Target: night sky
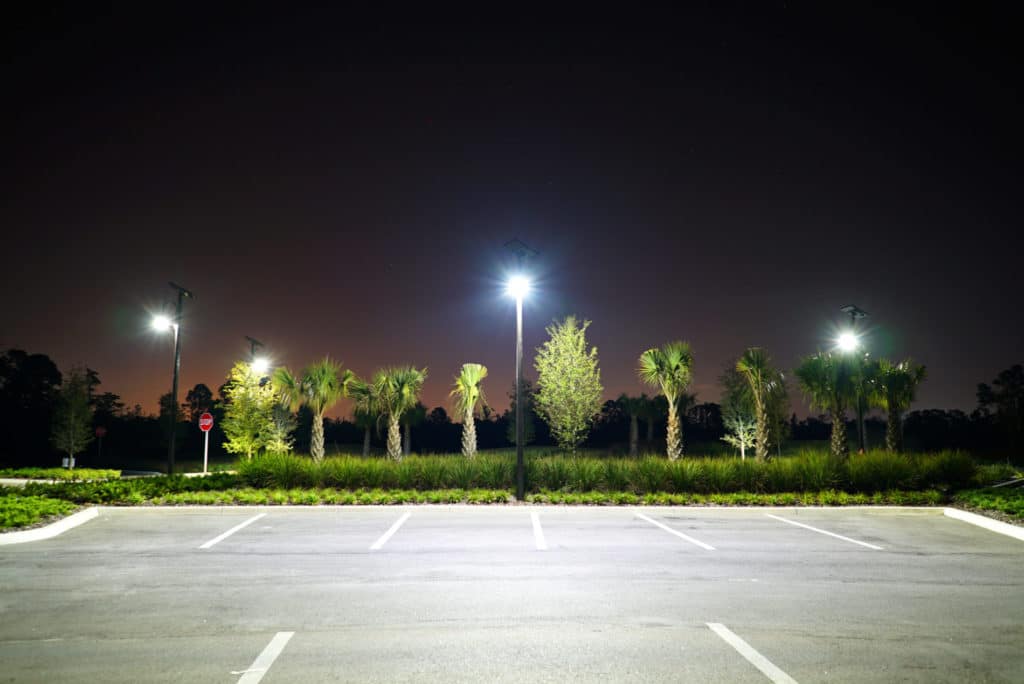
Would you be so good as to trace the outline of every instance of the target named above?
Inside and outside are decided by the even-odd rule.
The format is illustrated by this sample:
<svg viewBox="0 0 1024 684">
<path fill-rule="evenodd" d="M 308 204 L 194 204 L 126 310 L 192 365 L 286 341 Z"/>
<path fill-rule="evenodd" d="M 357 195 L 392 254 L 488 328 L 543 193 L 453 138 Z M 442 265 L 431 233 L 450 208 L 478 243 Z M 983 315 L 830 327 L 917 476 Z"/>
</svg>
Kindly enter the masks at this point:
<svg viewBox="0 0 1024 684">
<path fill-rule="evenodd" d="M 642 390 L 633 371 L 642 350 L 679 337 L 692 342 L 698 400 L 718 399 L 717 379 L 727 360 L 751 345 L 764 346 L 782 368 L 830 344 L 846 303 L 871 312 L 869 348 L 877 356 L 911 356 L 929 368 L 916 407 L 974 409 L 976 385 L 1024 358 L 1020 252 L 1022 153 L 1021 64 L 1013 58 L 1019 20 L 969 2 L 956 14 L 786 2 L 594 23 L 547 23 L 535 15 L 473 25 L 371 19 L 336 11 L 182 8 L 34 9 L 3 21 L 3 268 L 0 274 L 0 349 L 15 347 L 97 369 L 106 390 L 150 411 L 171 383 L 172 344 L 148 331 L 149 313 L 170 306 L 170 279 L 197 293 L 185 306 L 181 393 L 200 381 L 216 390 L 233 362 L 247 357 L 246 334 L 264 341 L 272 359 L 296 369 L 327 353 L 362 375 L 399 362 L 430 367 L 424 403 L 445 405 L 452 377 L 463 362 L 482 362 L 492 371 L 485 388 L 493 405 L 505 408 L 514 373 L 514 304 L 501 289 L 513 260 L 501 245 L 516 236 L 542 253 L 533 266 L 538 285 L 525 310 L 526 369 L 552 318 L 573 312 L 592 320 L 607 398 Z M 807 413 L 794 386 L 794 408 Z"/>
</svg>

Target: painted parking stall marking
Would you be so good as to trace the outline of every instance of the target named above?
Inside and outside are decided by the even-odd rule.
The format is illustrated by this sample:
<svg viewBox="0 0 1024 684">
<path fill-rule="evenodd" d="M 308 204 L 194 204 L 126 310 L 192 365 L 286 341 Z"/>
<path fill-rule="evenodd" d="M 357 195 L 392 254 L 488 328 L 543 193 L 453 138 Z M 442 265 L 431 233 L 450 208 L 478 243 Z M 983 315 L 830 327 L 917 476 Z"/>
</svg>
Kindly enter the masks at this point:
<svg viewBox="0 0 1024 684">
<path fill-rule="evenodd" d="M 538 550 L 546 550 L 548 549 L 542 527 L 539 518 L 539 514 L 535 512 L 531 512 L 531 516 L 536 548 Z"/>
<path fill-rule="evenodd" d="M 378 538 L 370 548 L 371 551 L 381 549 L 387 542 L 409 518 L 411 516 L 411 512 L 407 512 L 400 517 L 380 538 Z"/>
<path fill-rule="evenodd" d="M 792 525 L 800 527 L 858 545 L 875 550 L 884 550 L 883 547 L 857 540 L 801 523 L 771 514 L 766 514 L 767 517 Z"/>
<path fill-rule="evenodd" d="M 256 521 L 267 515 L 266 513 L 260 513 L 235 526 L 218 536 L 206 542 L 199 547 L 201 549 L 208 549 Z"/>
<path fill-rule="evenodd" d="M 711 551 L 715 551 L 714 547 L 698 540 L 674 529 L 637 511 L 633 511 L 637 517 L 644 520 L 658 527 L 671 534 L 699 547 Z"/>
<path fill-rule="evenodd" d="M 278 632 L 256 659 L 247 669 L 240 671 L 232 671 L 231 675 L 242 675 L 237 684 L 258 684 L 283 650 L 295 632 Z"/>
<path fill-rule="evenodd" d="M 741 638 L 721 623 L 706 623 L 708 627 L 766 676 L 773 684 L 798 684 L 795 680 L 775 665 Z"/>
</svg>

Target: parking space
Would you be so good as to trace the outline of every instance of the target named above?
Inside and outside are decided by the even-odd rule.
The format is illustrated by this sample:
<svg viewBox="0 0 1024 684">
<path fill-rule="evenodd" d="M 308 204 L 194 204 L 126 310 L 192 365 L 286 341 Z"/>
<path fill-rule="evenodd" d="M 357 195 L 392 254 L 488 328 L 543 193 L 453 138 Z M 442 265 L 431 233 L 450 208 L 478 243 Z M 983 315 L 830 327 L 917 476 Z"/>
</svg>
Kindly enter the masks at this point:
<svg viewBox="0 0 1024 684">
<path fill-rule="evenodd" d="M 655 681 L 1013 681 L 1019 679 L 1024 626 L 1024 543 L 944 516 L 939 509 L 743 509 L 430 506 L 426 507 L 104 509 L 98 518 L 50 540 L 0 548 L 0 661 L 13 681 L 390 681 L 632 680 Z"/>
</svg>

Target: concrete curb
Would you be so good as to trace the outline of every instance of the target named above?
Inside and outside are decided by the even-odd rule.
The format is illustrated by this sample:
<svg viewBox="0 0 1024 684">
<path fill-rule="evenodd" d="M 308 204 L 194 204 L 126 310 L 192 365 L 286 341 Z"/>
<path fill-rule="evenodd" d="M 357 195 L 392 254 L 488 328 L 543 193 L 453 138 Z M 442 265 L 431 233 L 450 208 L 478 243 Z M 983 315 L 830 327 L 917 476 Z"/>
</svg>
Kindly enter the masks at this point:
<svg viewBox="0 0 1024 684">
<path fill-rule="evenodd" d="M 43 540 L 55 537 L 68 530 L 83 524 L 97 517 L 100 511 L 96 506 L 78 512 L 44 527 L 0 534 L 0 546 Z"/>
<path fill-rule="evenodd" d="M 981 515 L 953 508 L 943 508 L 944 515 L 1001 534 L 1012 537 L 1019 540 L 1024 541 L 1024 528 L 1016 526 Z"/>
</svg>

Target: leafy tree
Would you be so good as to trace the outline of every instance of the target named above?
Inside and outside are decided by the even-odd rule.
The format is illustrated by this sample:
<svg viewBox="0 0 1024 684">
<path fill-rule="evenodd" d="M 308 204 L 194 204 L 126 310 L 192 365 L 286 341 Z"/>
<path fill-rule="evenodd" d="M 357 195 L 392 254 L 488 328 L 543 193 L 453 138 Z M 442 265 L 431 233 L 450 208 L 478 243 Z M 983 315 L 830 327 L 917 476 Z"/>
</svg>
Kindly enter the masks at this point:
<svg viewBox="0 0 1024 684">
<path fill-rule="evenodd" d="M 270 454 L 283 454 L 291 452 L 294 446 L 294 432 L 297 426 L 297 419 L 287 406 L 282 405 L 279 399 L 273 402 L 270 427 L 265 447 Z"/>
<path fill-rule="evenodd" d="M 556 441 L 561 447 L 574 453 L 585 438 L 595 418 L 601 410 L 603 388 L 601 384 L 596 347 L 587 348 L 586 331 L 592 322 L 585 320 L 579 325 L 575 316 L 568 316 L 561 322 L 556 321 L 545 329 L 550 337 L 538 350 L 534 366 L 538 373 L 537 391 L 535 398 L 537 409 L 548 424 Z"/>
<path fill-rule="evenodd" d="M 324 434 L 323 419 L 325 412 L 335 405 L 347 392 L 347 387 L 354 376 L 351 371 L 342 368 L 341 364 L 333 361 L 328 356 L 304 369 L 301 376 L 296 377 L 285 367 L 276 368 L 272 377 L 272 383 L 279 393 L 283 404 L 289 406 L 293 411 L 304 405 L 309 408 L 312 414 L 310 453 L 314 461 L 319 462 L 324 459 Z"/>
<path fill-rule="evenodd" d="M 354 404 L 354 418 L 356 425 L 364 431 L 363 450 L 363 456 L 367 458 L 370 454 L 371 440 L 371 429 L 379 426 L 380 408 L 375 384 L 353 376 L 349 384 L 349 395 Z"/>
<path fill-rule="evenodd" d="M 838 458 L 847 458 L 849 451 L 846 436 L 845 411 L 855 396 L 852 377 L 855 370 L 848 356 L 827 352 L 821 353 L 806 357 L 795 370 L 797 380 L 811 407 L 827 411 L 830 415 L 832 424 L 830 446 L 831 454 Z"/>
<path fill-rule="evenodd" d="M 475 419 L 479 406 L 486 406 L 486 401 L 481 384 L 488 374 L 487 367 L 477 363 L 467 363 L 462 366 L 459 375 L 455 376 L 453 388 L 449 395 L 454 398 L 454 409 L 456 413 L 462 416 L 462 452 L 464 456 L 471 458 L 475 456 L 477 451 L 477 441 Z"/>
<path fill-rule="evenodd" d="M 65 379 L 58 393 L 51 433 L 51 442 L 55 448 L 68 454 L 69 464 L 73 465 L 74 454 L 83 452 L 92 440 L 92 409 L 90 405 L 88 383 L 85 373 L 80 368 L 73 368 Z"/>
<path fill-rule="evenodd" d="M 631 397 L 624 393 L 618 398 L 617 402 L 623 412 L 629 416 L 630 423 L 629 434 L 629 454 L 632 458 L 638 455 L 639 428 L 638 419 L 648 400 L 645 394 L 638 397 Z"/>
<path fill-rule="evenodd" d="M 873 375 L 876 387 L 873 393 L 874 403 L 887 412 L 886 447 L 889 451 L 903 451 L 902 415 L 914 400 L 917 386 L 926 378 L 926 370 L 924 366 L 915 364 L 909 359 L 895 364 L 886 359 L 880 359 Z"/>
<path fill-rule="evenodd" d="M 728 433 L 720 439 L 740 450 L 741 460 L 745 460 L 745 453 L 747 449 L 757 444 L 757 421 L 748 414 L 730 411 L 723 413 L 723 422 Z"/>
<path fill-rule="evenodd" d="M 222 427 L 226 437 L 225 450 L 230 453 L 244 454 L 249 459 L 267 447 L 273 439 L 279 448 L 288 435 L 282 435 L 275 423 L 274 409 L 280 402 L 273 384 L 261 382 L 261 376 L 252 369 L 251 364 L 239 361 L 233 366 L 224 389 L 227 400 Z"/>
<path fill-rule="evenodd" d="M 382 418 L 386 419 L 388 427 L 387 438 L 387 452 L 389 457 L 397 461 L 403 458 L 399 424 L 403 414 L 418 403 L 420 393 L 427 376 L 427 370 L 415 368 L 411 366 L 381 369 L 374 375 L 373 382 L 378 399 Z"/>
<path fill-rule="evenodd" d="M 978 384 L 977 395 L 979 407 L 986 412 L 991 407 L 996 408 L 996 420 L 1008 438 L 1011 453 L 1018 454 L 1024 438 L 1024 368 L 1019 363 L 1000 372 L 990 385 L 984 383 Z"/>
<path fill-rule="evenodd" d="M 679 401 L 691 381 L 693 358 L 689 344 L 681 341 L 668 342 L 660 348 L 649 349 L 640 355 L 638 373 L 641 381 L 660 390 L 668 405 L 667 449 L 669 460 L 677 460 L 683 453 L 683 438 L 679 415 Z"/>
<path fill-rule="evenodd" d="M 62 378 L 56 364 L 44 354 L 30 354 L 20 349 L 11 349 L 0 355 L 0 431 L 3 435 L 0 445 L 0 460 L 9 463 L 41 463 L 51 455 L 49 437 L 53 422 L 54 403 L 58 393 Z"/>
<path fill-rule="evenodd" d="M 531 382 L 524 377 L 521 392 L 523 403 L 523 440 L 524 446 L 532 443 L 537 439 L 535 422 L 537 418 L 535 397 L 536 391 Z M 506 439 L 511 444 L 516 444 L 516 426 L 515 422 L 516 410 L 516 403 L 515 382 L 509 396 L 510 406 L 507 412 L 507 420 Z"/>
<path fill-rule="evenodd" d="M 417 402 L 415 405 L 403 413 L 400 423 L 403 430 L 403 455 L 408 456 L 411 452 L 411 436 L 412 428 L 423 424 L 426 418 L 427 413 L 427 409 L 421 402 Z"/>
<path fill-rule="evenodd" d="M 213 394 L 209 387 L 202 383 L 198 383 L 186 394 L 185 407 L 189 422 L 196 423 L 201 415 L 212 408 L 213 404 Z"/>
<path fill-rule="evenodd" d="M 778 389 L 782 382 L 782 375 L 771 365 L 771 361 L 764 349 L 753 347 L 746 350 L 736 362 L 736 370 L 746 382 L 750 390 L 749 395 L 753 403 L 756 428 L 755 446 L 757 459 L 762 462 L 770 457 L 768 450 L 772 418 L 771 412 L 773 395 L 778 393 Z"/>
<path fill-rule="evenodd" d="M 126 408 L 120 396 L 111 392 L 105 392 L 93 397 L 92 402 L 94 413 L 94 420 L 97 424 L 109 422 L 125 413 Z"/>
</svg>

